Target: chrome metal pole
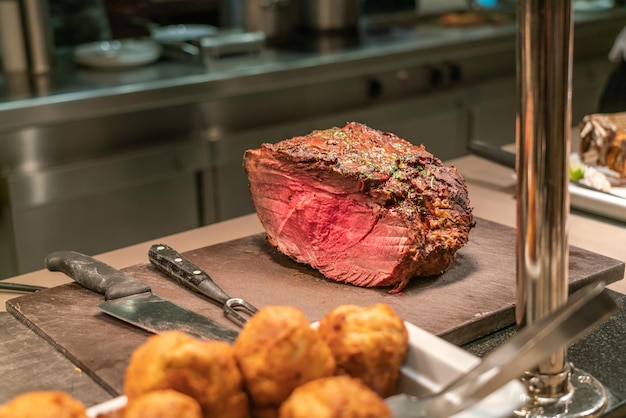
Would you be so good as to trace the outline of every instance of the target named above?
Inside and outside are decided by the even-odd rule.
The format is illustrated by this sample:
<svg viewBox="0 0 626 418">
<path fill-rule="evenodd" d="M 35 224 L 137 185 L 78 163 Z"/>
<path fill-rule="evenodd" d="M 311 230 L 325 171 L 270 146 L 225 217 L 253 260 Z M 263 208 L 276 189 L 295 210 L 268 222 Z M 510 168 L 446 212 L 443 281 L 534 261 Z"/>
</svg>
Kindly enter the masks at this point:
<svg viewBox="0 0 626 418">
<path fill-rule="evenodd" d="M 519 81 L 520 104 L 517 148 L 518 186 L 518 208 L 517 219 L 520 242 L 518 249 L 518 299 L 517 324 L 531 323 L 555 309 L 567 300 L 567 243 L 568 239 L 567 222 L 569 203 L 567 189 L 567 165 L 571 120 L 570 112 L 571 58 L 570 10 L 566 1 L 545 0 L 522 0 L 519 18 Z M 544 372 L 549 373 L 564 370 L 563 354 L 556 354 L 539 368 Z"/>
<path fill-rule="evenodd" d="M 566 302 L 568 297 L 568 234 L 569 212 L 568 168 L 571 133 L 571 92 L 573 37 L 572 7 L 571 0 L 519 0 L 518 7 L 517 66 L 519 104 L 517 118 L 517 286 L 516 319 L 519 328 L 534 323 Z M 566 346 L 538 366 L 536 370 L 528 371 L 525 380 L 530 391 L 522 416 L 531 417 L 553 417 L 594 416 L 605 408 L 607 398 L 603 387 L 591 376 L 577 379 L 582 371 L 576 370 L 567 362 Z M 586 382 L 580 389 L 578 380 Z"/>
</svg>

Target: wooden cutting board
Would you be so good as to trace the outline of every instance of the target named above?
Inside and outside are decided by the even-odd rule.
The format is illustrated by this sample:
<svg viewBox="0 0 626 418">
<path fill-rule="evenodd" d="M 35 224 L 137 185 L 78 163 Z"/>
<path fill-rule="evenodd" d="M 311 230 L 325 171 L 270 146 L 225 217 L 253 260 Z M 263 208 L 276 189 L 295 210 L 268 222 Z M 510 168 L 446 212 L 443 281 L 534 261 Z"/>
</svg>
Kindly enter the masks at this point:
<svg viewBox="0 0 626 418">
<path fill-rule="evenodd" d="M 402 293 L 393 295 L 382 289 L 365 289 L 326 280 L 316 271 L 292 261 L 267 245 L 264 233 L 187 252 L 186 256 L 208 272 L 219 285 L 232 296 L 245 298 L 259 308 L 270 305 L 291 305 L 301 308 L 311 321 L 318 320 L 333 308 L 343 304 L 370 305 L 381 302 L 387 303 L 404 319 L 459 345 L 468 342 L 514 323 L 515 281 L 515 231 L 511 228 L 478 218 L 468 244 L 458 252 L 454 264 L 442 275 L 436 278 L 413 281 Z M 132 351 L 146 340 L 149 334 L 99 312 L 96 306 L 103 297 L 74 283 L 64 285 L 7 301 L 7 310 L 32 328 L 115 396 L 122 392 L 124 372 Z M 149 264 L 145 263 L 124 270 L 151 285 L 155 294 L 212 318 L 226 326 L 236 327 L 223 317 L 221 309 L 210 302 L 167 279 Z M 603 280 L 609 283 L 622 279 L 624 275 L 624 262 L 576 248 L 571 248 L 569 274 L 572 290 L 594 281 Z"/>
</svg>

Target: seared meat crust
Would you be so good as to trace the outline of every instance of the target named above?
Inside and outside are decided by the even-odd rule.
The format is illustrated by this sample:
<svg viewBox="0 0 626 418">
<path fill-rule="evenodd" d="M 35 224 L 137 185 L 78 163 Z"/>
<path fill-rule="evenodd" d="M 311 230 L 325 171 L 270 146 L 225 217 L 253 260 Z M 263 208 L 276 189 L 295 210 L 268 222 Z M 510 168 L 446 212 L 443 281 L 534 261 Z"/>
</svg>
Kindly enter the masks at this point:
<svg viewBox="0 0 626 418">
<path fill-rule="evenodd" d="M 402 290 L 412 277 L 437 275 L 450 266 L 458 249 L 465 245 L 474 222 L 467 191 L 463 178 L 454 167 L 447 167 L 422 146 L 414 145 L 390 133 L 378 131 L 358 123 L 349 123 L 344 127 L 315 131 L 307 135 L 284 140 L 275 144 L 264 144 L 258 149 L 246 151 L 243 164 L 249 180 L 251 196 L 259 218 L 267 233 L 269 243 L 291 258 L 317 269 L 329 279 L 367 287 L 380 286 L 395 286 L 395 291 Z"/>
</svg>

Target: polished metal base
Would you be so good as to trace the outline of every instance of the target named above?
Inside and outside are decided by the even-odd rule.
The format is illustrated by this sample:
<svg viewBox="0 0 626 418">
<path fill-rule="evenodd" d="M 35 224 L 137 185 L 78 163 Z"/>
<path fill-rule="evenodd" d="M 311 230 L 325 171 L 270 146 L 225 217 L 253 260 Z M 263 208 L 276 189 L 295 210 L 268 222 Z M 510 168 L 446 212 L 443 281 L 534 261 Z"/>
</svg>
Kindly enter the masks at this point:
<svg viewBox="0 0 626 418">
<path fill-rule="evenodd" d="M 531 395 L 527 396 L 523 406 L 514 412 L 516 417 L 535 418 L 551 418 L 556 417 L 563 418 L 586 417 L 599 417 L 606 408 L 608 401 L 608 395 L 603 385 L 595 378 L 586 372 L 572 367 L 572 371 L 570 376 L 569 389 L 568 393 L 562 397 L 554 398 L 548 398 L 536 397 Z"/>
</svg>

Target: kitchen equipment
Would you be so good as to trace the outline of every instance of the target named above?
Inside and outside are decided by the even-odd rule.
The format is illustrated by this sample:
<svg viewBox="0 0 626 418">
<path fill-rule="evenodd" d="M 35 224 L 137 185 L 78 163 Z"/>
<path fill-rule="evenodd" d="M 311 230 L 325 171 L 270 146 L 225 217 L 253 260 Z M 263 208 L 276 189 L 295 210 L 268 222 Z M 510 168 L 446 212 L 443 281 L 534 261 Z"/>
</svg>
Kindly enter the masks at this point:
<svg viewBox="0 0 626 418">
<path fill-rule="evenodd" d="M 448 11 L 448 0 L 396 0 L 392 1 L 386 0 L 361 0 L 361 13 L 366 26 L 372 24 L 379 24 L 386 25 L 396 23 L 414 23 L 417 16 L 422 13 L 422 5 L 427 6 L 426 11 L 428 11 L 428 2 L 431 1 L 434 5 L 434 14 L 440 14 L 442 10 Z M 464 2 L 464 0 L 454 0 L 458 2 Z"/>
<path fill-rule="evenodd" d="M 307 30 L 322 31 L 342 31 L 357 30 L 360 16 L 360 0 L 301 0 L 298 5 L 299 9 L 299 26 Z"/>
<path fill-rule="evenodd" d="M 61 271 L 85 287 L 92 290 L 105 295 L 106 302 L 97 306 L 103 311 L 110 315 L 141 328 L 156 333 L 172 330 L 181 330 L 199 338 L 221 340 L 231 342 L 235 340 L 238 333 L 192 311 L 183 308 L 153 294 L 150 287 L 141 281 L 89 256 L 71 251 L 58 251 L 48 255 L 45 260 L 46 267 L 52 271 Z"/>
<path fill-rule="evenodd" d="M 204 24 L 175 24 L 162 26 L 143 18 L 136 17 L 131 19 L 132 24 L 143 28 L 150 33 L 151 39 L 160 45 L 164 57 L 177 60 L 196 60 L 200 55 L 200 48 L 199 44 L 202 40 L 217 36 L 220 32 L 218 28 L 212 25 Z"/>
<path fill-rule="evenodd" d="M 448 417 L 473 405 L 511 380 L 520 377 L 525 371 L 534 367 L 557 350 L 568 345 L 581 337 L 595 325 L 608 318 L 617 308 L 615 301 L 605 292 L 603 283 L 596 283 L 580 290 L 571 295 L 566 303 L 540 320 L 521 329 L 505 343 L 489 354 L 475 367 L 452 382 L 439 392 L 431 396 L 418 398 L 401 394 L 385 399 L 392 410 L 394 418 L 443 418 Z"/>
<path fill-rule="evenodd" d="M 200 49 L 205 66 L 210 67 L 214 60 L 218 59 L 225 56 L 246 54 L 253 55 L 258 55 L 265 45 L 266 37 L 265 33 L 260 31 L 254 32 L 243 32 L 234 31 L 230 32 L 223 32 L 216 36 L 203 38 L 199 41 Z"/>
<path fill-rule="evenodd" d="M 247 30 L 252 32 L 261 31 L 265 33 L 268 40 L 280 42 L 284 41 L 288 36 L 292 34 L 296 27 L 298 22 L 298 2 L 294 0 L 246 0 L 245 18 Z"/>
<path fill-rule="evenodd" d="M 506 11 L 515 11 L 517 7 L 517 1 L 511 0 L 466 0 L 467 6 L 469 10 L 482 11 L 491 11 L 495 10 Z"/>
<path fill-rule="evenodd" d="M 4 0 L 0 2 L 0 49 L 4 71 L 8 73 L 18 72 L 24 72 L 28 70 L 27 52 L 25 42 L 25 36 L 21 16 L 21 8 L 19 0 Z"/>
<path fill-rule="evenodd" d="M 239 311 L 245 312 L 249 315 L 253 315 L 259 310 L 243 298 L 232 298 L 221 289 L 212 279 L 208 274 L 188 259 L 169 246 L 164 244 L 156 244 L 151 246 L 149 253 L 149 260 L 156 268 L 183 285 L 208 297 L 219 305 L 223 307 L 224 315 L 230 320 L 241 326 L 247 322 L 247 318 L 241 315 Z"/>
<path fill-rule="evenodd" d="M 149 33 L 152 39 L 157 42 L 168 43 L 176 43 L 190 41 L 197 41 L 205 37 L 215 36 L 219 33 L 219 29 L 215 26 L 206 24 L 182 24 L 161 25 L 145 18 L 139 17 L 130 17 L 130 23 L 134 26 L 140 27 Z"/>
<path fill-rule="evenodd" d="M 25 24 L 25 28 L 27 35 L 27 47 L 30 70 L 33 74 L 39 75 L 48 73 L 54 65 L 54 43 L 52 30 L 50 24 L 49 2 L 44 0 L 23 0 L 21 3 L 23 7 L 23 13 Z"/>
<path fill-rule="evenodd" d="M 197 24 L 178 24 L 176 25 L 159 26 L 157 25 L 150 25 L 149 29 L 152 39 L 158 42 L 165 43 L 173 43 L 191 41 L 199 41 L 201 38 L 215 36 L 219 33 L 217 27 L 211 25 Z"/>
<path fill-rule="evenodd" d="M 517 162 L 516 167 L 517 259 L 516 322 L 519 327 L 527 327 L 556 311 L 568 300 L 568 231 L 570 211 L 569 176 L 572 118 L 573 15 L 571 2 L 547 2 L 540 0 L 520 1 L 517 16 L 518 29 L 517 46 L 518 104 L 517 110 L 516 149 Z M 567 359 L 567 351 L 564 345 L 524 373 L 524 381 L 530 392 L 520 412 L 526 418 L 553 416 L 575 418 L 600 416 L 608 404 L 609 396 L 603 384 L 589 373 L 579 369 L 575 375 Z"/>
<path fill-rule="evenodd" d="M 231 241 L 199 248 L 182 253 L 201 268 L 211 272 L 211 276 L 226 292 L 252 301 L 259 307 L 278 304 L 295 306 L 301 309 L 311 321 L 316 321 L 336 306 L 349 303 L 367 306 L 383 302 L 388 304 L 405 320 L 449 342 L 461 345 L 514 324 L 515 280 L 515 229 L 476 217 L 477 224 L 470 234 L 470 241 L 458 253 L 452 267 L 439 277 L 414 280 L 401 294 L 391 295 L 384 289 L 359 288 L 326 280 L 313 270 L 279 253 L 268 244 L 264 232 Z M 122 393 L 124 372 L 128 359 L 134 350 L 145 341 L 149 333 L 104 314 L 96 307 L 101 301 L 100 295 L 75 283 L 69 283 L 38 292 L 23 295 L 6 301 L 6 310 L 62 352 L 84 371 L 114 394 Z M 173 281 L 165 279 L 148 261 L 122 269 L 128 274 L 150 285 L 154 293 L 188 309 L 228 326 L 232 323 L 224 317 L 222 308 L 206 300 L 202 295 L 191 293 Z M 624 278 L 624 262 L 575 247 L 570 247 L 570 287 L 572 291 L 592 282 L 601 281 L 611 283 Z"/>
<path fill-rule="evenodd" d="M 160 44 L 148 39 L 128 39 L 124 40 L 103 41 L 84 44 L 77 46 L 74 50 L 74 60 L 79 64 L 91 67 L 107 69 L 135 67 L 151 63 L 157 60 L 161 55 L 162 50 Z"/>
</svg>

